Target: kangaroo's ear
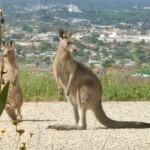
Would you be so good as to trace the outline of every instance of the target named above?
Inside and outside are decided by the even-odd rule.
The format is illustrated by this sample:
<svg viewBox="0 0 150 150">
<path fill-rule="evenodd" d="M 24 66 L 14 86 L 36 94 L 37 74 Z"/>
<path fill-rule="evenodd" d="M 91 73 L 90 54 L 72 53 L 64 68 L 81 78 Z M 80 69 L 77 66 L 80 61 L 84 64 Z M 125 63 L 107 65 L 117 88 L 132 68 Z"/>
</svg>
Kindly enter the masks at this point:
<svg viewBox="0 0 150 150">
<path fill-rule="evenodd" d="M 6 46 L 6 42 L 4 41 L 2 41 L 2 45 L 5 47 Z"/>
<path fill-rule="evenodd" d="M 6 42 L 4 41 L 2 41 L 2 45 L 5 47 L 6 46 Z"/>
<path fill-rule="evenodd" d="M 59 35 L 62 39 L 64 36 L 64 31 L 61 27 L 59 30 Z"/>
<path fill-rule="evenodd" d="M 72 35 L 72 30 L 69 30 L 66 35 L 69 39 Z"/>
<path fill-rule="evenodd" d="M 13 47 L 14 43 L 11 39 L 10 44 L 10 46 Z"/>
</svg>

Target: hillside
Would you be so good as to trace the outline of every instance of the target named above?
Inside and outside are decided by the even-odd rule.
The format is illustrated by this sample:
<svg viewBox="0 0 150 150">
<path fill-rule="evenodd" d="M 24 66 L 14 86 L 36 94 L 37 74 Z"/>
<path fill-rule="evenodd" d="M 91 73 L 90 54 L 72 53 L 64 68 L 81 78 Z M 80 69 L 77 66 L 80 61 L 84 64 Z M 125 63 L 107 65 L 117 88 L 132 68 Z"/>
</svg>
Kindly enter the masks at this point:
<svg viewBox="0 0 150 150">
<path fill-rule="evenodd" d="M 148 0 L 131 0 L 133 1 L 129 0 L 100 0 L 102 1 L 98 0 L 68 0 L 41 0 L 40 2 L 43 4 L 67 4 L 71 3 L 81 5 L 87 6 L 87 4 L 90 8 L 92 6 L 106 8 L 125 8 L 137 6 L 140 7 L 149 7 L 150 5 L 150 1 Z M 24 6 L 30 4 L 34 4 L 38 2 L 39 1 L 31 0 L 25 0 L 27 1 L 21 0 L 12 0 L 14 1 L 6 0 L 0 0 L 0 4 L 1 3 L 4 5 L 20 5 Z"/>
</svg>

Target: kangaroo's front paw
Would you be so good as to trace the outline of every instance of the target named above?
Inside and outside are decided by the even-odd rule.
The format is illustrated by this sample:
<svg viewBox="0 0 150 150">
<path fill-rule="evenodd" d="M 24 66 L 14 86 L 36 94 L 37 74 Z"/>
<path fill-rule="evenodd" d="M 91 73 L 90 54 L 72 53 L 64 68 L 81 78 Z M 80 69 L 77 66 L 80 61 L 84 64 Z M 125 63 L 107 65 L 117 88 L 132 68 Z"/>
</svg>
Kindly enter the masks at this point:
<svg viewBox="0 0 150 150">
<path fill-rule="evenodd" d="M 58 89 L 60 95 L 64 95 L 64 90 L 61 88 Z"/>
<path fill-rule="evenodd" d="M 5 84 L 5 82 L 3 78 L 1 81 L 1 84 Z"/>
<path fill-rule="evenodd" d="M 14 87 L 16 84 L 16 82 L 11 83 L 13 84 Z"/>
<path fill-rule="evenodd" d="M 65 92 L 66 96 L 69 96 L 70 94 L 70 90 L 68 88 Z"/>
<path fill-rule="evenodd" d="M 16 80 L 12 80 L 10 83 L 14 86 L 16 85 Z"/>
<path fill-rule="evenodd" d="M 22 116 L 23 115 L 19 114 L 17 116 L 17 121 L 21 122 L 22 118 Z"/>
<path fill-rule="evenodd" d="M 4 68 L 3 68 L 1 73 L 4 74 L 8 72 L 8 70 L 7 70 Z"/>
</svg>

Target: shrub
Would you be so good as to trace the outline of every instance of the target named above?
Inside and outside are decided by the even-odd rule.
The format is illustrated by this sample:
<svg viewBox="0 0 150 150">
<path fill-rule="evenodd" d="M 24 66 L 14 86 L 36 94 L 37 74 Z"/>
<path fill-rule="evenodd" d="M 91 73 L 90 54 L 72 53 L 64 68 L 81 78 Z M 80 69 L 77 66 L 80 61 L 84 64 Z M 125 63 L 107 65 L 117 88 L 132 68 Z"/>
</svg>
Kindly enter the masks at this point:
<svg viewBox="0 0 150 150">
<path fill-rule="evenodd" d="M 9 86 L 10 82 L 8 82 L 4 87 L 0 93 L 0 117 L 5 107 L 8 93 Z"/>
<path fill-rule="evenodd" d="M 123 75 L 125 76 L 110 76 L 102 77 L 101 79 L 103 90 L 103 99 L 109 101 L 115 100 L 119 101 L 140 100 L 150 100 L 150 78 L 136 78 L 131 76 L 127 76 Z M 22 70 L 21 72 L 21 76 L 20 77 L 24 95 L 26 101 L 51 101 L 66 100 L 65 96 L 59 94 L 57 86 L 55 81 L 53 77 L 48 73 L 42 73 L 40 72 L 34 73 L 30 71 L 26 70 Z"/>
</svg>

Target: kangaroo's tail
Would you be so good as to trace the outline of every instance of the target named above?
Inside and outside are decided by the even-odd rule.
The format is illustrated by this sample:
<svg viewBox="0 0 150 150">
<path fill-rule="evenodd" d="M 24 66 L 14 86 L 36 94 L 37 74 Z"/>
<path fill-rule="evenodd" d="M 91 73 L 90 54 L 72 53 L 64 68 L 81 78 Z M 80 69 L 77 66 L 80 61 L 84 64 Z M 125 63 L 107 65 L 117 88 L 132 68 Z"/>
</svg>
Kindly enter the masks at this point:
<svg viewBox="0 0 150 150">
<path fill-rule="evenodd" d="M 7 103 L 5 107 L 5 109 L 8 115 L 12 120 L 16 120 L 17 118 L 17 116 L 15 110 L 15 106 L 11 105 L 12 104 Z"/>
<path fill-rule="evenodd" d="M 104 125 L 105 126 L 109 128 L 150 128 L 150 123 L 141 122 L 129 121 L 119 121 L 113 120 L 106 115 L 103 109 L 101 104 L 98 104 L 94 107 L 93 111 L 98 121 Z"/>
</svg>

